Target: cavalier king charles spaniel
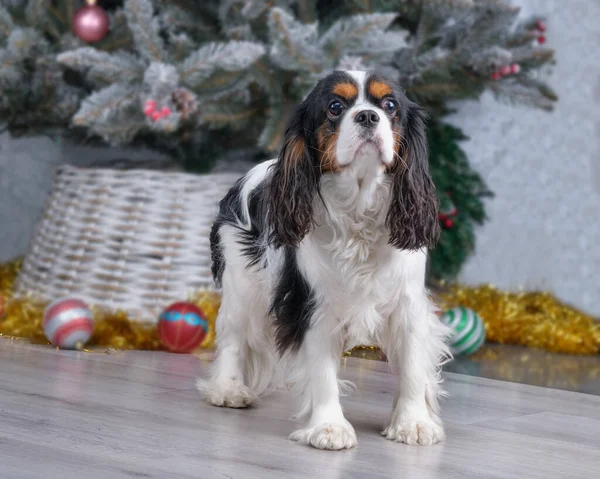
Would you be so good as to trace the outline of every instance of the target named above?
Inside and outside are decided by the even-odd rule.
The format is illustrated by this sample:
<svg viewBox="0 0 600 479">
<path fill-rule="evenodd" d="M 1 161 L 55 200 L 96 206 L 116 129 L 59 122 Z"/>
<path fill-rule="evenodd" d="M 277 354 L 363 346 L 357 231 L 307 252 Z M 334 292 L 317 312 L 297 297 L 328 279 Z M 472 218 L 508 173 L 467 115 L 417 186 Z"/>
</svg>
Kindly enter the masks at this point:
<svg viewBox="0 0 600 479">
<path fill-rule="evenodd" d="M 440 368 L 449 351 L 444 341 L 448 331 L 439 320 L 425 286 L 427 248 L 435 246 L 439 233 L 438 210 L 434 184 L 429 173 L 424 110 L 408 99 L 396 83 L 374 72 L 335 71 L 320 81 L 297 110 L 290 123 L 278 158 L 257 165 L 235 184 L 222 201 L 210 236 L 214 279 L 224 292 L 216 326 L 217 349 L 209 380 L 198 380 L 198 388 L 211 404 L 238 409 L 249 406 L 257 398 L 283 383 L 297 385 L 303 397 L 305 426 L 291 434 L 290 439 L 322 449 L 339 450 L 357 445 L 356 431 L 344 415 L 339 398 L 348 383 L 337 379 L 343 352 L 357 345 L 380 345 L 397 377 L 397 390 L 388 424 L 382 434 L 388 439 L 409 444 L 431 445 L 444 438 L 438 398 L 442 395 Z"/>
</svg>

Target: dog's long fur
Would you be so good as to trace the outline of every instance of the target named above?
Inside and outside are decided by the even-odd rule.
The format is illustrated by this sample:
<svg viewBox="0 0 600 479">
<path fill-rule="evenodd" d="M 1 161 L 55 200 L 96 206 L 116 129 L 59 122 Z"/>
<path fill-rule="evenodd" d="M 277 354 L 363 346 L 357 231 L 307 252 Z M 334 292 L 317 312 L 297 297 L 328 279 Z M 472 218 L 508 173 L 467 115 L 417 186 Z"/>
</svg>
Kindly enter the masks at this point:
<svg viewBox="0 0 600 479">
<path fill-rule="evenodd" d="M 303 412 L 309 417 L 305 427 L 293 433 L 291 439 L 323 449 L 349 448 L 357 443 L 355 431 L 344 416 L 340 404 L 339 359 L 343 351 L 356 345 L 379 344 L 398 375 L 398 390 L 387 429 L 382 433 L 389 439 L 412 444 L 432 444 L 444 438 L 438 399 L 442 395 L 440 365 L 449 353 L 444 341 L 446 330 L 440 323 L 424 286 L 427 248 L 434 246 L 439 234 L 435 190 L 429 174 L 424 112 L 408 99 L 395 83 L 372 72 L 334 72 L 321 81 L 298 109 L 289 126 L 279 158 L 258 165 L 239 181 L 223 200 L 211 234 L 213 273 L 217 284 L 223 287 L 223 299 L 217 322 L 217 353 L 210 378 L 197 384 L 212 405 L 243 408 L 282 381 L 299 385 L 304 398 Z"/>
</svg>

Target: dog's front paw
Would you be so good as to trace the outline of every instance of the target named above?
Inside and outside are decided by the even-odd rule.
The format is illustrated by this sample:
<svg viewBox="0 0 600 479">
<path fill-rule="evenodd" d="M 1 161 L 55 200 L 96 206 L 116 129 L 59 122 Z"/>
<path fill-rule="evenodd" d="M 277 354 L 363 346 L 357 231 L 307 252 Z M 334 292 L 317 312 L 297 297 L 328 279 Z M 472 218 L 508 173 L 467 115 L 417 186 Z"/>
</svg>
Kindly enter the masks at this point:
<svg viewBox="0 0 600 479">
<path fill-rule="evenodd" d="M 421 445 L 425 446 L 437 443 L 444 439 L 444 431 L 442 426 L 428 417 L 414 417 L 405 415 L 392 422 L 388 426 L 381 434 L 390 440 L 405 443 L 409 445 Z"/>
<path fill-rule="evenodd" d="M 347 421 L 343 423 L 324 423 L 317 426 L 298 430 L 290 435 L 290 439 L 305 444 L 310 445 L 318 449 L 331 450 L 339 450 L 352 448 L 357 445 L 357 440 L 355 431 L 351 424 Z"/>
<path fill-rule="evenodd" d="M 232 408 L 245 408 L 251 406 L 254 400 L 254 396 L 249 388 L 240 382 L 228 381 L 229 382 L 211 381 L 205 381 L 199 378 L 197 381 L 197 388 L 204 396 L 208 402 L 216 406 Z"/>
</svg>

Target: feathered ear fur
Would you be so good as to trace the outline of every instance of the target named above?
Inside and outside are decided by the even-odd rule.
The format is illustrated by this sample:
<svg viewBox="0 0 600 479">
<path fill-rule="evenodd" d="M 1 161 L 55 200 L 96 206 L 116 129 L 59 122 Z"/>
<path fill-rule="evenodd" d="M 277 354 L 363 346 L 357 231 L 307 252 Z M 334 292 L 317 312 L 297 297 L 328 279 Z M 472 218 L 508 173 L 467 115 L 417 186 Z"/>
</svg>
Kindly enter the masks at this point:
<svg viewBox="0 0 600 479">
<path fill-rule="evenodd" d="M 268 194 L 268 217 L 271 228 L 270 242 L 274 247 L 287 246 L 296 247 L 311 228 L 313 219 L 313 202 L 318 192 L 318 188 L 321 172 L 314 155 L 314 149 L 309 141 L 305 125 L 307 110 L 306 101 L 297 111 L 290 123 L 278 160 L 274 166 Z"/>
<path fill-rule="evenodd" d="M 386 223 L 390 231 L 390 244 L 400 249 L 417 250 L 426 247 L 432 248 L 437 242 L 440 231 L 438 216 L 438 202 L 435 191 L 435 186 L 429 173 L 428 156 L 428 147 L 426 135 L 426 121 L 427 117 L 423 109 L 410 101 L 404 110 L 405 114 L 401 141 L 399 143 L 399 157 L 392 170 L 392 197 L 390 206 L 387 216 Z"/>
</svg>

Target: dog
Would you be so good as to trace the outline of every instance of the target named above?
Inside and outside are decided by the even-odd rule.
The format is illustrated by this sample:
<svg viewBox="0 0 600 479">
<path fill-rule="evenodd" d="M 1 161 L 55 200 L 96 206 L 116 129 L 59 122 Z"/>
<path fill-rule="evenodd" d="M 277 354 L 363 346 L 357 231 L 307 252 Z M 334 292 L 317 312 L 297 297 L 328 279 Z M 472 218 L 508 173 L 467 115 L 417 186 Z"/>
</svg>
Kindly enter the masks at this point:
<svg viewBox="0 0 600 479">
<path fill-rule="evenodd" d="M 397 83 L 375 72 L 335 71 L 319 81 L 298 108 L 290 122 L 278 158 L 260 163 L 243 176 L 222 200 L 210 235 L 213 275 L 223 294 L 216 325 L 217 350 L 208 380 L 198 379 L 198 389 L 212 405 L 243 409 L 284 381 L 301 391 L 306 426 L 292 433 L 289 439 L 321 449 L 336 450 L 351 448 L 358 443 L 355 430 L 345 417 L 339 400 L 347 384 L 337 378 L 343 352 L 357 345 L 380 345 L 397 377 L 397 391 L 387 427 L 381 433 L 388 439 L 408 444 L 431 445 L 445 438 L 438 399 L 443 396 L 441 366 L 450 355 L 446 343 L 447 331 L 439 320 L 425 285 L 427 250 L 436 244 L 439 234 L 438 201 L 429 171 L 425 111 L 407 98 Z"/>
</svg>

